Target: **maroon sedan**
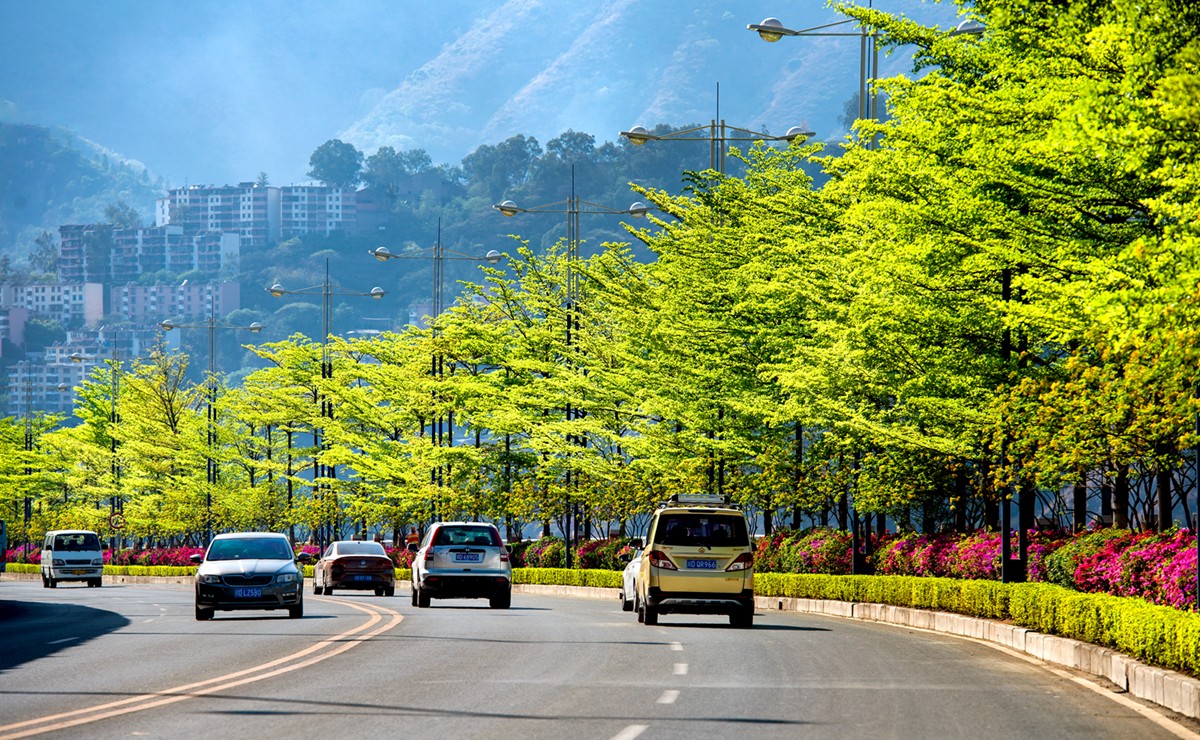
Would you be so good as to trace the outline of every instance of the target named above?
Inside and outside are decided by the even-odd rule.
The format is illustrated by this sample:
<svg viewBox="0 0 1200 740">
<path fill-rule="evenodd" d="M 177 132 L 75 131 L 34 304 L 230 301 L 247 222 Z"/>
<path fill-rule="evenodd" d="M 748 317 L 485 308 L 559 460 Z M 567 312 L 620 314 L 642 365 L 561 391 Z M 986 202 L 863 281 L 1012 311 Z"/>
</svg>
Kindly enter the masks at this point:
<svg viewBox="0 0 1200 740">
<path fill-rule="evenodd" d="M 314 594 L 332 595 L 335 589 L 373 590 L 376 596 L 393 596 L 395 591 L 394 578 L 394 564 L 380 543 L 371 541 L 347 541 L 332 542 L 314 566 Z"/>
</svg>

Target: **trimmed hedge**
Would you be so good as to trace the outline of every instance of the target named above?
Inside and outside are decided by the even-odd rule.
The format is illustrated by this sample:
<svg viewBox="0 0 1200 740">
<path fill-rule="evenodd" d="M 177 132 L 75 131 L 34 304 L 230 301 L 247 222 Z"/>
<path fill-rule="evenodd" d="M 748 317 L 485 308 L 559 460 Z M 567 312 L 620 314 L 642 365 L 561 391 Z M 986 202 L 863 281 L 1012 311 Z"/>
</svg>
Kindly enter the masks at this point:
<svg viewBox="0 0 1200 740">
<path fill-rule="evenodd" d="M 622 571 L 587 570 L 556 568 L 513 568 L 513 582 L 518 584 L 535 585 L 557 585 L 608 588 L 622 588 Z"/>
<path fill-rule="evenodd" d="M 1141 599 L 1080 592 L 1046 583 L 1017 583 L 904 576 L 838 576 L 787 574 L 755 574 L 756 594 L 764 596 L 836 600 L 938 610 L 997 620 L 1011 620 L 1014 624 L 1041 632 L 1112 648 L 1148 664 L 1200 676 L 1200 614 L 1152 604 Z"/>
</svg>

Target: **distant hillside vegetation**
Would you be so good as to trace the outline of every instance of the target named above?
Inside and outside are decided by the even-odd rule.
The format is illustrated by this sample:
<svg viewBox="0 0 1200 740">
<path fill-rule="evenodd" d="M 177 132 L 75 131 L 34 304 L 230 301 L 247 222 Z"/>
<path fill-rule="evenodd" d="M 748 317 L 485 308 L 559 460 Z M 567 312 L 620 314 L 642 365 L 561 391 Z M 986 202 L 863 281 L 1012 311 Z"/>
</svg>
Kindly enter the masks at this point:
<svg viewBox="0 0 1200 740">
<path fill-rule="evenodd" d="M 44 231 L 56 233 L 61 224 L 102 222 L 106 206 L 121 201 L 135 209 L 147 225 L 153 221 L 154 198 L 161 196 L 165 187 L 161 181 L 153 182 L 150 174 L 142 164 L 119 155 L 63 129 L 0 123 L 0 253 L 23 261 L 39 234 Z"/>
</svg>

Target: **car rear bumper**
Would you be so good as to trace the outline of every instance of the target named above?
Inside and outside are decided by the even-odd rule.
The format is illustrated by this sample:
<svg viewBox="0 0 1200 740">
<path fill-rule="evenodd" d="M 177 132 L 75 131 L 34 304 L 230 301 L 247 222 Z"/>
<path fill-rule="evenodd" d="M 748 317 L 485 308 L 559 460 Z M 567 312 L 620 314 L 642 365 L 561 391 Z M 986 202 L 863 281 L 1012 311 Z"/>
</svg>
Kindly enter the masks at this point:
<svg viewBox="0 0 1200 740">
<path fill-rule="evenodd" d="M 651 586 L 647 594 L 647 603 L 661 613 L 704 614 L 729 614 L 740 613 L 747 609 L 754 609 L 754 590 L 744 590 L 740 593 L 668 592 Z"/>
<path fill-rule="evenodd" d="M 325 585 L 329 587 L 344 590 L 372 590 L 382 588 L 394 588 L 394 577 L 377 574 L 346 574 L 338 579 L 332 579 Z M 360 575 L 364 575 L 368 577 L 364 579 L 356 578 Z"/>
<path fill-rule="evenodd" d="M 511 578 L 506 574 L 501 573 L 491 574 L 454 574 L 428 573 L 419 580 L 419 588 L 434 598 L 487 598 L 508 593 L 511 589 Z"/>
</svg>

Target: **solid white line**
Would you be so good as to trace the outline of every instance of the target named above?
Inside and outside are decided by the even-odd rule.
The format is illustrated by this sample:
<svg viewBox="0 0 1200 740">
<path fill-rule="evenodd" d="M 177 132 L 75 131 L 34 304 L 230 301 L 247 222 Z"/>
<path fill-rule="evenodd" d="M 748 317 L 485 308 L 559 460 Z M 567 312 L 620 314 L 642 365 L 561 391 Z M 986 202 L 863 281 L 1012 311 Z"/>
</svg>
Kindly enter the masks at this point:
<svg viewBox="0 0 1200 740">
<path fill-rule="evenodd" d="M 72 641 L 80 639 L 77 637 L 67 637 L 69 638 L 64 638 L 48 642 L 47 644 L 51 645 L 63 643 Z"/>
<path fill-rule="evenodd" d="M 673 651 L 682 651 L 684 646 L 679 642 L 670 642 L 670 649 Z"/>
<path fill-rule="evenodd" d="M 674 704 L 680 693 L 678 690 L 664 690 L 663 692 L 657 700 L 656 703 L 661 704 Z"/>
<path fill-rule="evenodd" d="M 611 739 L 614 740 L 632 740 L 642 734 L 649 727 L 646 725 L 630 725 L 625 728 Z"/>
<path fill-rule="evenodd" d="M 673 675 L 687 675 L 688 671 L 688 663 L 674 663 Z"/>
</svg>

